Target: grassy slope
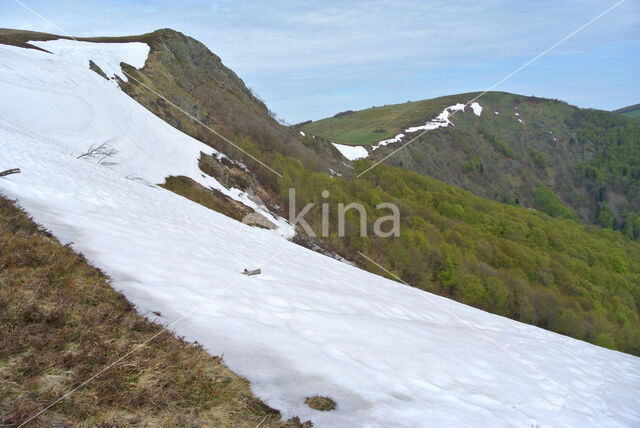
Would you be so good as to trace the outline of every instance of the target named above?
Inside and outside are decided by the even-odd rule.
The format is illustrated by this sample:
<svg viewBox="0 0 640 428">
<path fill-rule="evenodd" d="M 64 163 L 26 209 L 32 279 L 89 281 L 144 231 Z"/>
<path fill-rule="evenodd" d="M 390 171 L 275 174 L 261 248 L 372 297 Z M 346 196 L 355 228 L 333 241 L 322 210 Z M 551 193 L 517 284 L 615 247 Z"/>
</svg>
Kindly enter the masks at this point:
<svg viewBox="0 0 640 428">
<path fill-rule="evenodd" d="M 403 132 L 407 127 L 421 125 L 438 115 L 445 108 L 457 103 L 465 103 L 476 97 L 480 93 L 465 93 L 426 100 L 371 108 L 344 115 L 324 119 L 301 126 L 303 131 L 345 144 L 353 144 L 368 145 Z M 560 102 L 500 92 L 490 92 L 482 96 L 478 101 L 484 107 L 482 118 L 501 129 L 504 134 L 512 139 L 518 136 L 522 130 L 514 114 L 516 106 L 525 111 L 520 114 L 529 112 L 526 100 L 538 113 L 541 105 L 544 105 L 544 120 L 555 119 L 561 120 L 572 113 L 575 108 Z M 461 125 L 466 128 L 478 123 L 468 107 L 464 113 L 457 113 L 452 120 L 457 126 Z M 500 111 L 502 115 L 494 115 L 494 111 Z M 436 134 L 444 130 L 440 130 L 432 133 Z M 385 129 L 384 133 L 376 132 Z"/>
<path fill-rule="evenodd" d="M 240 221 L 247 215 L 254 212 L 254 211 L 241 203 L 236 201 L 216 190 L 206 188 L 191 178 L 183 176 L 173 176 L 165 178 L 165 183 L 160 186 L 215 211 L 219 212 L 233 219 Z"/>
<path fill-rule="evenodd" d="M 640 118 L 640 104 L 635 104 L 637 105 L 628 106 L 614 111 L 615 113 L 619 113 L 631 118 Z"/>
<path fill-rule="evenodd" d="M 301 127 L 302 131 L 333 141 L 353 145 L 368 145 L 392 137 L 401 132 L 407 127 L 424 124 L 428 120 L 436 116 L 446 107 L 460 102 L 465 103 L 475 97 L 478 93 L 467 93 L 414 102 L 370 108 L 352 113 L 324 119 L 310 123 Z"/>
<path fill-rule="evenodd" d="M 580 132 L 592 118 L 586 116 L 591 113 L 558 101 L 491 91 L 478 100 L 484 108 L 480 119 L 469 110 L 452 118 L 455 126 L 428 132 L 405 149 L 388 159 L 388 163 L 434 177 L 487 198 L 541 209 L 540 202 L 536 203 L 536 194 L 543 185 L 552 189 L 560 203 L 571 207 L 584 222 L 597 222 L 603 187 L 606 201 L 616 213 L 620 224 L 629 214 L 640 210 L 640 201 L 635 195 L 634 185 L 619 183 L 630 180 L 633 164 L 620 168 L 630 176 L 624 179 L 616 172 L 606 172 L 610 176 L 586 180 L 581 167 L 599 156 L 609 157 L 608 148 L 604 140 L 605 129 L 595 130 L 588 139 Z M 301 128 L 310 133 L 349 144 L 368 144 L 395 134 L 410 125 L 420 124 L 433 117 L 450 104 L 471 100 L 475 94 L 464 94 L 425 101 L 374 108 L 335 118 L 329 118 L 305 125 Z M 378 150 L 372 154 L 374 160 L 385 156 L 399 145 L 392 145 Z M 595 111 L 603 123 L 620 117 L 612 113 Z M 631 130 L 633 120 L 616 126 Z M 373 132 L 381 127 L 389 132 L 384 134 Z M 633 143 L 624 150 L 634 152 Z"/>
<path fill-rule="evenodd" d="M 21 211 L 4 198 L 0 200 L 0 426 L 15 426 L 161 330 L 161 326 L 143 318 L 124 297 L 109 286 L 108 278 L 84 259 L 40 229 Z M 282 423 L 278 412 L 266 406 L 252 395 L 247 382 L 225 367 L 220 358 L 211 357 L 199 346 L 187 343 L 165 332 L 69 397 L 42 414 L 37 420 L 39 426 L 112 426 L 125 425 L 148 426 L 255 426 L 266 417 L 262 426 L 300 426 L 296 422 Z"/>
</svg>

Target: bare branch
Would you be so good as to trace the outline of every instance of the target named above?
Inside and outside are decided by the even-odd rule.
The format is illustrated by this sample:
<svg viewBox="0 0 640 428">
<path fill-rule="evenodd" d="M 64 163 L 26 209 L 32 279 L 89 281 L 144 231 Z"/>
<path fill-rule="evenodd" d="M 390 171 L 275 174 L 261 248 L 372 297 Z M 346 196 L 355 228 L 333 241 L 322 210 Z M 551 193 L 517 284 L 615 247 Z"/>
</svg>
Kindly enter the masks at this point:
<svg viewBox="0 0 640 428">
<path fill-rule="evenodd" d="M 99 145 L 94 145 L 90 146 L 88 150 L 84 153 L 78 156 L 77 159 L 86 158 L 90 158 L 92 159 L 99 158 L 97 162 L 99 165 L 106 166 L 110 166 L 118 164 L 110 159 L 116 156 L 118 154 L 118 150 L 110 146 L 109 144 L 111 140 L 108 140 L 103 143 Z"/>
<path fill-rule="evenodd" d="M 0 172 L 0 177 L 5 176 L 12 174 L 16 174 L 21 172 L 22 171 L 18 168 L 14 168 L 10 169 Z"/>
</svg>

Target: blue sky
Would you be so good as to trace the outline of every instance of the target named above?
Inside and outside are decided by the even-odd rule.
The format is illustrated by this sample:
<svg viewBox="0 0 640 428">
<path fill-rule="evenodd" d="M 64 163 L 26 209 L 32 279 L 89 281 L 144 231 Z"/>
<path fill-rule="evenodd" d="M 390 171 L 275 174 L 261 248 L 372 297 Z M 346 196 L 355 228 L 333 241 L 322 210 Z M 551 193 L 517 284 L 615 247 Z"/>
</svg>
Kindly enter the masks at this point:
<svg viewBox="0 0 640 428">
<path fill-rule="evenodd" d="M 487 0 L 480 2 L 451 0 L 421 1 L 382 0 L 363 2 L 296 1 L 114 0 L 20 0 L 69 33 L 78 36 L 139 34 L 168 26 L 202 41 L 262 97 L 273 111 L 290 123 L 325 117 L 340 111 L 486 89 L 530 59 L 615 4 L 617 0 L 575 0 L 557 1 Z M 609 110 L 640 102 L 640 0 L 626 0 L 614 10 L 497 88 L 504 91 L 561 99 L 576 105 Z M 36 17 L 12 0 L 2 0 L 0 7 L 0 27 L 17 28 L 59 33 L 57 29 Z"/>
</svg>

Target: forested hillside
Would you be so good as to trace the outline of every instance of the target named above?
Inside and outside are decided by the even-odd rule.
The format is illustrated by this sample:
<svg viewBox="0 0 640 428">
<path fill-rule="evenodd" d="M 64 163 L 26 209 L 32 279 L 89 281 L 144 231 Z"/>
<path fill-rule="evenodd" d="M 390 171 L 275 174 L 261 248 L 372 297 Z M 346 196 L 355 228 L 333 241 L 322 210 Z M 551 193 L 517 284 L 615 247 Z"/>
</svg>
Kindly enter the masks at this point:
<svg viewBox="0 0 640 428">
<path fill-rule="evenodd" d="M 539 209 L 555 217 L 573 218 L 623 232 L 627 236 L 637 240 L 640 233 L 638 218 L 640 205 L 640 123 L 611 112 L 579 109 L 560 101 L 495 92 L 482 95 L 477 101 L 483 108 L 480 116 L 473 114 L 469 108 L 450 117 L 455 126 L 431 130 L 385 162 L 431 176 L 471 191 L 477 195 L 512 204 Z M 468 102 L 479 94 L 471 93 L 417 102 L 372 108 L 306 124 L 301 128 L 306 132 L 346 144 L 371 144 L 395 135 L 408 127 L 421 124 L 437 115 L 447 106 Z M 370 152 L 370 159 L 382 159 L 403 143 L 395 143 Z"/>
<path fill-rule="evenodd" d="M 371 271 L 385 273 L 356 253 L 360 251 L 412 285 L 433 292 L 438 293 L 486 310 L 604 346 L 636 354 L 640 352 L 640 245 L 617 232 L 593 226 L 583 226 L 570 219 L 555 219 L 543 213 L 484 199 L 434 179 L 396 167 L 380 165 L 358 179 L 332 178 L 325 174 L 308 174 L 292 159 L 281 165 L 286 177 L 281 180 L 282 198 L 286 199 L 286 188 L 296 187 L 296 200 L 313 201 L 317 204 L 307 215 L 318 234 L 321 229 L 321 203 L 329 203 L 331 207 L 356 201 L 367 207 L 369 237 L 359 237 L 360 218 L 355 210 L 346 215 L 347 238 L 339 238 L 334 228 L 328 242 L 331 248 L 364 265 Z M 376 210 L 376 204 L 390 200 L 399 206 L 402 220 L 400 238 L 380 238 L 371 235 L 374 219 L 389 214 L 386 210 Z M 358 161 L 357 171 L 364 171 L 371 163 L 367 161 Z M 319 189 L 330 190 L 329 199 L 322 198 Z M 331 224 L 337 224 L 337 210 L 333 209 Z"/>
</svg>

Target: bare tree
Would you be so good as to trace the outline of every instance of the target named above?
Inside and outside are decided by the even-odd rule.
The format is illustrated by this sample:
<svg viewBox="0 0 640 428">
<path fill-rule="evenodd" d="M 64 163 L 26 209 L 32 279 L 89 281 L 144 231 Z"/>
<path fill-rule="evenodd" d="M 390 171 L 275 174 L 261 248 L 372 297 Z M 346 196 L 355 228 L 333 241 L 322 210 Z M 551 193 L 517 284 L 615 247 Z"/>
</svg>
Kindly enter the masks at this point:
<svg viewBox="0 0 640 428">
<path fill-rule="evenodd" d="M 109 144 L 111 140 L 108 140 L 99 145 L 94 145 L 90 146 L 88 150 L 84 153 L 78 156 L 77 159 L 85 158 L 98 159 L 97 164 L 104 166 L 110 166 L 115 165 L 118 163 L 111 160 L 114 156 L 118 154 L 118 151 Z"/>
</svg>

